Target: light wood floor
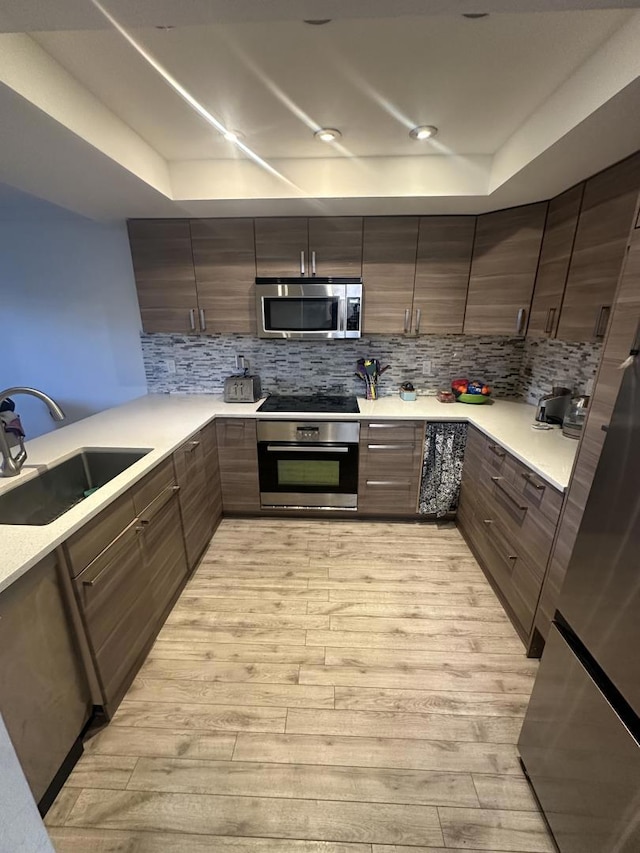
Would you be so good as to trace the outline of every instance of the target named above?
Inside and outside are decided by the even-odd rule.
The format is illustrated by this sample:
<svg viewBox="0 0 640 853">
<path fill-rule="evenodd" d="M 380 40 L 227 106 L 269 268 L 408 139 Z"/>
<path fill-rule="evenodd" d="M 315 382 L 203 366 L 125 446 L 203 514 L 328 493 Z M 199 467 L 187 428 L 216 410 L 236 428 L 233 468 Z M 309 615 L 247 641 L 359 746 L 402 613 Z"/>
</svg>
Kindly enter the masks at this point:
<svg viewBox="0 0 640 853">
<path fill-rule="evenodd" d="M 536 670 L 456 528 L 452 526 L 263 520 L 224 520 L 112 723 L 88 744 L 84 754 L 45 820 L 57 853 L 423 853 L 449 850 L 553 853 L 554 848 L 519 766 L 516 742 Z"/>
</svg>

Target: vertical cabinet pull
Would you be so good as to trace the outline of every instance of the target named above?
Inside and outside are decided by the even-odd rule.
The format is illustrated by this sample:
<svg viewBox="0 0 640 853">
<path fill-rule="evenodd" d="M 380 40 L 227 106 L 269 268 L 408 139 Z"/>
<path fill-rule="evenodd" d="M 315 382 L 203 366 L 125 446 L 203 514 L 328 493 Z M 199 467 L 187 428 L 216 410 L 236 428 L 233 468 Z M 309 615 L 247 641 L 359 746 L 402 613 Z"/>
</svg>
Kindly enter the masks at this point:
<svg viewBox="0 0 640 853">
<path fill-rule="evenodd" d="M 193 308 L 189 310 L 190 330 L 193 332 L 197 331 L 196 330 L 195 309 L 194 310 Z"/>
<path fill-rule="evenodd" d="M 526 308 L 520 308 L 517 313 L 516 324 L 515 330 L 517 335 L 519 335 L 523 333 L 526 314 Z"/>
<path fill-rule="evenodd" d="M 598 311 L 596 318 L 593 335 L 597 338 L 604 337 L 608 323 L 611 309 L 611 306 L 607 305 L 601 305 Z"/>
<path fill-rule="evenodd" d="M 411 314 L 410 309 L 406 308 L 404 314 L 404 333 L 408 335 L 410 323 L 410 318 Z"/>
<path fill-rule="evenodd" d="M 311 272 L 314 277 L 316 274 L 316 252 L 312 250 L 311 255 Z"/>
<path fill-rule="evenodd" d="M 305 254 L 304 250 L 301 250 L 300 255 L 300 273 L 303 277 L 305 274 Z"/>
<path fill-rule="evenodd" d="M 420 333 L 421 314 L 421 310 L 420 308 L 416 309 L 415 325 L 414 329 L 416 334 Z"/>
<path fill-rule="evenodd" d="M 199 313 L 200 325 L 201 331 L 206 331 L 207 326 L 206 325 L 205 311 L 204 307 L 199 309 Z"/>
<path fill-rule="evenodd" d="M 548 309 L 547 319 L 545 327 L 544 332 L 551 335 L 554 326 L 557 309 L 556 307 L 552 307 Z"/>
</svg>

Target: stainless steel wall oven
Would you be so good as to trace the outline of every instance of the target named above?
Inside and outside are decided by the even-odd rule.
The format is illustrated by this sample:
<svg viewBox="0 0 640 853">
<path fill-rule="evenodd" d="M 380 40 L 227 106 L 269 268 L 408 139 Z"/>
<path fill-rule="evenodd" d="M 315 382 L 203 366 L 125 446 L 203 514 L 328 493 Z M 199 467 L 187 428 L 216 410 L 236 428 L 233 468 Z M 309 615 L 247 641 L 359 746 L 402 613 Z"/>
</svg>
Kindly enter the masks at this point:
<svg viewBox="0 0 640 853">
<path fill-rule="evenodd" d="M 259 420 L 257 427 L 261 507 L 266 508 L 315 508 L 331 510 L 357 509 L 359 422 Z"/>
</svg>

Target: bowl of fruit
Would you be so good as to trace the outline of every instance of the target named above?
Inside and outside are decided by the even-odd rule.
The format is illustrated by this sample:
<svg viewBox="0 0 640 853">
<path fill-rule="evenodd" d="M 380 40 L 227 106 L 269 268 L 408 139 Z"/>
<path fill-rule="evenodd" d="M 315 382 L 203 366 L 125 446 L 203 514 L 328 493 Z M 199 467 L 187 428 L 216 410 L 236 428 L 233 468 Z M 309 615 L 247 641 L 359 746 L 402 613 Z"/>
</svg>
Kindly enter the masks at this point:
<svg viewBox="0 0 640 853">
<path fill-rule="evenodd" d="M 457 402 L 473 404 L 482 404 L 488 402 L 491 394 L 491 388 L 482 382 L 478 381 L 471 381 L 465 378 L 461 378 L 452 380 L 451 386 Z"/>
</svg>

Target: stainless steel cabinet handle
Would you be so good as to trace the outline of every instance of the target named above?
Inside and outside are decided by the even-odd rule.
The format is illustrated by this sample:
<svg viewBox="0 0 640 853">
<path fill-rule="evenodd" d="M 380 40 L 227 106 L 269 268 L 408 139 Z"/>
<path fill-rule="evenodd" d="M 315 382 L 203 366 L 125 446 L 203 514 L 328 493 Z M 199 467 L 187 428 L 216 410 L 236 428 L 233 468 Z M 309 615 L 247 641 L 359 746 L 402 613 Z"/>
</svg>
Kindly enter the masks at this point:
<svg viewBox="0 0 640 853">
<path fill-rule="evenodd" d="M 552 307 L 548 309 L 547 319 L 544 330 L 545 333 L 550 334 L 552 333 L 556 315 L 557 309 L 556 307 Z"/>
<path fill-rule="evenodd" d="M 409 450 L 413 453 L 414 447 L 414 443 L 406 443 L 404 444 L 368 444 L 366 448 L 373 450 Z"/>
<path fill-rule="evenodd" d="M 316 274 L 316 252 L 312 250 L 311 255 L 311 273 L 314 277 Z"/>
<path fill-rule="evenodd" d="M 140 519 L 135 519 L 104 549 L 91 561 L 81 575 L 83 586 L 92 587 L 96 586 L 105 572 L 113 563 L 115 559 L 121 552 L 126 547 L 139 531 L 138 523 Z M 96 571 L 96 568 L 100 569 L 91 577 L 92 571 Z"/>
<path fill-rule="evenodd" d="M 184 451 L 191 453 L 200 445 L 200 441 L 198 440 L 194 440 L 189 442 L 187 447 Z"/>
<path fill-rule="evenodd" d="M 546 488 L 545 485 L 540 483 L 536 480 L 534 475 L 530 472 L 524 472 L 520 475 L 537 490 L 543 490 Z"/>
<path fill-rule="evenodd" d="M 528 505 L 524 505 L 520 504 L 516 498 L 502 485 L 503 477 L 493 476 L 490 478 L 502 492 L 519 510 L 524 511 L 528 511 Z"/>
<path fill-rule="evenodd" d="M 597 338 L 600 337 L 604 337 L 608 323 L 611 307 L 607 305 L 601 305 L 598 312 L 594 328 L 593 336 Z"/>
<path fill-rule="evenodd" d="M 421 314 L 421 310 L 420 308 L 416 309 L 415 325 L 414 330 L 416 334 L 420 333 Z"/>
<path fill-rule="evenodd" d="M 504 458 L 506 454 L 498 445 L 492 444 L 488 444 L 488 449 L 495 455 L 499 458 Z"/>
<path fill-rule="evenodd" d="M 483 524 L 487 525 L 488 528 L 491 529 L 491 525 L 493 525 L 494 521 L 490 519 L 485 519 L 484 521 L 483 519 Z M 507 554 L 507 559 L 514 561 L 518 559 L 517 555 L 513 555 Z"/>
<path fill-rule="evenodd" d="M 411 314 L 410 309 L 406 308 L 404 314 L 404 333 L 408 335 L 410 324 L 410 320 Z"/>
<path fill-rule="evenodd" d="M 339 446 L 306 446 L 302 443 L 295 446 L 283 445 L 267 445 L 267 451 L 272 452 L 297 453 L 349 453 L 349 447 Z"/>
<path fill-rule="evenodd" d="M 367 486 L 372 486 L 387 487 L 394 486 L 405 487 L 411 484 L 406 480 L 401 481 L 387 480 L 367 480 L 366 483 Z"/>
<path fill-rule="evenodd" d="M 300 253 L 300 273 L 303 277 L 305 274 L 305 253 L 303 249 Z"/>
<path fill-rule="evenodd" d="M 205 309 L 200 307 L 199 311 L 199 315 L 201 331 L 206 331 L 207 326 L 206 328 Z"/>
<path fill-rule="evenodd" d="M 526 311 L 524 308 L 520 308 L 517 313 L 516 326 L 515 330 L 517 335 L 519 335 L 523 333 L 525 317 L 526 317 Z"/>
<path fill-rule="evenodd" d="M 190 327 L 191 331 L 195 332 L 196 330 L 195 309 L 191 308 L 189 311 Z"/>
<path fill-rule="evenodd" d="M 378 423 L 372 422 L 367 424 L 367 427 L 373 429 L 392 429 L 397 428 L 398 424 L 397 422 L 387 423 Z"/>
</svg>

